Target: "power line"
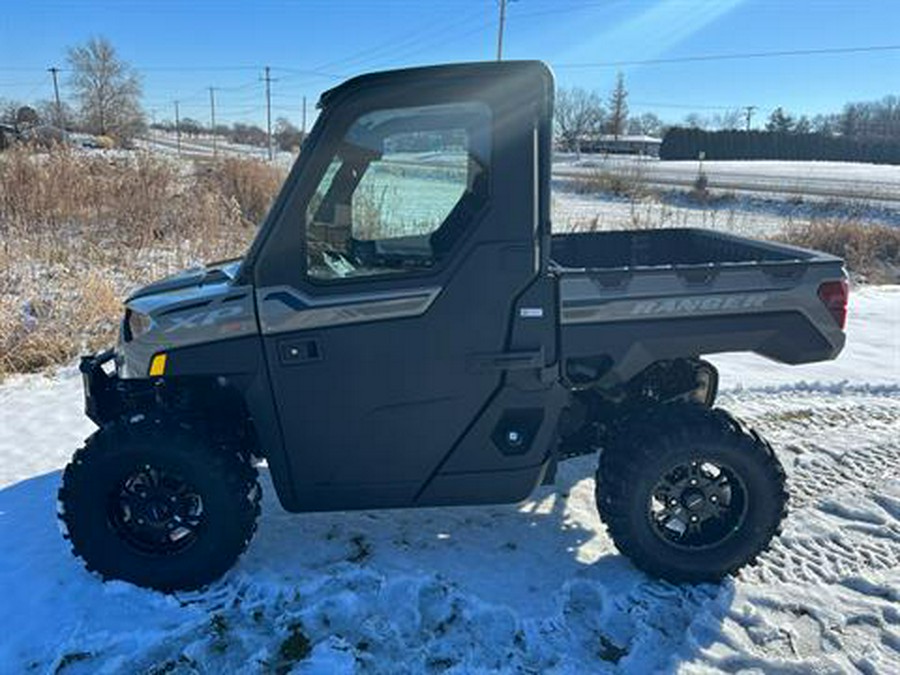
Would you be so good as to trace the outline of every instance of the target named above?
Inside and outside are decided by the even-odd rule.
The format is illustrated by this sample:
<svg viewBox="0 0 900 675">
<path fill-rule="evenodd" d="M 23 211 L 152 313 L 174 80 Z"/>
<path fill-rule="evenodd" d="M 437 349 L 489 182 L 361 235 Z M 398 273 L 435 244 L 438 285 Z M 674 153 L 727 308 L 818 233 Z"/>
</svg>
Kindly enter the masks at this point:
<svg viewBox="0 0 900 675">
<path fill-rule="evenodd" d="M 0 82 L 0 87 L 32 87 L 36 85 L 36 80 L 30 80 L 28 81 L 4 82 Z"/>
<path fill-rule="evenodd" d="M 336 79 L 341 79 L 347 77 L 347 74 L 342 74 L 330 72 L 326 72 L 316 69 L 303 69 L 291 67 L 272 67 L 272 70 L 288 73 L 296 75 L 301 75 L 319 78 Z"/>
<path fill-rule="evenodd" d="M 329 69 L 335 66 L 343 66 L 350 63 L 362 63 L 371 62 L 375 59 L 383 60 L 386 55 L 397 50 L 403 50 L 424 40 L 430 40 L 428 29 L 434 27 L 434 19 L 429 17 L 429 20 L 418 25 L 412 30 L 405 29 L 400 33 L 392 34 L 380 43 L 363 49 L 344 57 L 326 62 L 315 66 L 317 70 Z M 442 34 L 446 32 L 478 18 L 483 20 L 483 11 L 478 8 L 453 21 L 441 25 Z"/>
<path fill-rule="evenodd" d="M 741 106 L 711 105 L 713 104 L 696 104 L 698 105 L 683 103 L 660 102 L 640 101 L 630 101 L 629 105 L 641 107 L 656 108 L 671 108 L 675 109 L 704 110 L 735 110 Z"/>
<path fill-rule="evenodd" d="M 329 68 L 336 65 L 344 65 L 348 63 L 355 63 L 354 69 L 362 68 L 364 64 L 368 68 L 375 64 L 382 64 L 396 61 L 460 38 L 487 29 L 495 23 L 493 18 L 485 18 L 483 11 L 479 8 L 452 21 L 440 25 L 442 38 L 437 39 L 427 30 L 435 25 L 433 18 L 415 30 L 402 32 L 405 37 L 398 36 L 387 39 L 381 44 L 362 50 L 355 55 L 317 66 L 318 69 Z M 461 36 L 456 30 L 465 26 L 466 29 Z M 473 22 L 478 22 L 476 27 L 468 28 Z"/>
<path fill-rule="evenodd" d="M 788 57 L 900 51 L 900 44 L 763 51 L 723 54 L 694 55 L 677 57 L 595 62 L 555 63 L 556 68 L 619 67 L 629 65 L 647 65 L 724 60 Z M 402 40 L 392 40 L 361 51 L 354 55 L 329 62 L 319 67 L 305 69 L 283 66 L 272 66 L 273 70 L 325 78 L 344 78 L 345 74 L 326 71 L 324 67 L 349 62 L 369 61 L 372 54 L 398 49 L 402 50 L 411 45 L 423 41 L 431 41 L 428 35 L 416 30 L 413 34 Z M 260 70 L 260 65 L 194 65 L 150 66 L 132 65 L 134 69 L 141 72 L 231 72 Z M 21 67 L 0 65 L 0 72 L 46 72 L 46 68 L 34 67 Z M 442 26 L 442 33 L 446 35 L 447 29 L 459 27 L 474 20 L 478 15 L 469 15 L 458 21 Z M 544 12 L 516 14 L 516 18 L 526 18 L 562 10 L 549 10 Z M 57 68 L 58 73 L 71 72 L 69 68 Z M 434 25 L 432 20 L 428 25 Z"/>
<path fill-rule="evenodd" d="M 256 79 L 242 84 L 225 87 L 217 87 L 218 90 L 223 91 L 239 91 L 248 89 L 259 85 L 259 81 Z"/>
<path fill-rule="evenodd" d="M 258 71 L 259 65 L 207 65 L 199 66 L 195 65 L 181 66 L 138 66 L 133 65 L 133 69 L 143 72 L 226 72 L 249 71 Z"/>
<path fill-rule="evenodd" d="M 482 16 L 482 20 L 475 26 L 465 31 L 462 35 L 456 34 L 445 34 L 443 38 L 439 39 L 427 39 L 426 43 L 420 46 L 409 45 L 413 48 L 389 57 L 388 61 L 395 62 L 401 59 L 408 59 L 412 56 L 445 44 L 451 42 L 458 42 L 460 38 L 486 31 L 492 27 L 494 22 L 493 18 L 484 19 Z M 387 59 L 379 59 L 376 63 L 385 63 Z"/>
<path fill-rule="evenodd" d="M 638 65 L 655 65 L 677 63 L 768 58 L 865 53 L 893 51 L 900 51 L 900 45 L 879 45 L 875 46 L 787 50 L 687 56 L 679 57 L 661 58 L 585 63 L 554 63 L 554 68 L 575 68 L 616 67 Z"/>
</svg>

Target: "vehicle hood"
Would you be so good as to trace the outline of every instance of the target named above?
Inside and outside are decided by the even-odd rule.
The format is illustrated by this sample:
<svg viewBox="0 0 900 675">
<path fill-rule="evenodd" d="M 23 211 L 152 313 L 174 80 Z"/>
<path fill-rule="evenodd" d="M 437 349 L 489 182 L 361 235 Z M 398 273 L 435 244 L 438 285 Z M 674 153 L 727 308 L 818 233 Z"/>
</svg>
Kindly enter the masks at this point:
<svg viewBox="0 0 900 675">
<path fill-rule="evenodd" d="M 133 293 L 126 301 L 126 313 L 116 350 L 121 377 L 146 377 L 151 357 L 156 353 L 167 352 L 183 347 L 254 335 L 258 332 L 252 286 L 235 284 L 235 275 L 241 261 L 228 261 L 186 271 L 150 284 Z M 149 329 L 139 334 L 132 334 L 129 319 L 132 313 L 139 313 L 149 317 Z"/>
<path fill-rule="evenodd" d="M 125 302 L 129 303 L 138 298 L 162 293 L 207 285 L 233 281 L 241 263 L 241 259 L 237 259 L 191 268 L 149 284 L 136 290 Z"/>
</svg>

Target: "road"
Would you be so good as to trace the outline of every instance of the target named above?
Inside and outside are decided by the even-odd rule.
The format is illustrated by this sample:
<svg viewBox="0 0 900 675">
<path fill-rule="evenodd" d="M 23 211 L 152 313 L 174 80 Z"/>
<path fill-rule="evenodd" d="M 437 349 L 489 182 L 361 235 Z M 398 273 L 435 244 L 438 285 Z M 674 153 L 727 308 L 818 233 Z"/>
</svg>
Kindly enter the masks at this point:
<svg viewBox="0 0 900 675">
<path fill-rule="evenodd" d="M 830 162 L 750 161 L 707 161 L 702 163 L 702 169 L 708 179 L 709 188 L 733 191 L 787 195 L 796 195 L 896 202 L 900 202 L 900 167 L 896 166 Z M 649 185 L 668 187 L 693 187 L 700 170 L 700 161 L 663 161 L 624 157 L 600 158 L 596 159 L 583 157 L 580 161 L 563 160 L 554 163 L 553 172 L 554 178 L 573 179 L 584 178 L 601 171 L 632 178 Z"/>
</svg>

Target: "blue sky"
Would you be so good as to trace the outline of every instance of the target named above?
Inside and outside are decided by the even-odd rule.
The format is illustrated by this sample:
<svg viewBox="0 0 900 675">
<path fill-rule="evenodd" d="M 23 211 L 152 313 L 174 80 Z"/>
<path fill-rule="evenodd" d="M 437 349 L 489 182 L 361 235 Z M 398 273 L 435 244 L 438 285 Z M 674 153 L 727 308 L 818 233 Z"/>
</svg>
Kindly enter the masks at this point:
<svg viewBox="0 0 900 675">
<path fill-rule="evenodd" d="M 358 72 L 416 64 L 495 58 L 497 0 L 309 0 L 240 2 L 233 0 L 76 1 L 2 0 L 0 5 L 0 98 L 31 101 L 53 95 L 47 66 L 65 67 L 65 48 L 95 35 L 105 35 L 144 76 L 145 108 L 160 120 L 173 117 L 173 100 L 180 99 L 182 115 L 207 121 L 209 112 L 208 86 L 218 86 L 217 103 L 220 120 L 264 121 L 262 66 L 273 67 L 273 116 L 286 116 L 299 125 L 302 96 L 307 95 L 310 107 L 321 91 Z M 869 100 L 900 91 L 900 50 L 864 53 L 597 67 L 588 64 L 706 55 L 900 44 L 900 0 L 514 0 L 509 3 L 504 58 L 541 58 L 553 66 L 559 83 L 597 89 L 605 96 L 618 70 L 625 72 L 632 113 L 653 110 L 671 122 L 692 111 L 707 115 L 746 105 L 758 105 L 758 121 L 776 106 L 811 114 L 838 109 L 847 100 Z"/>
</svg>

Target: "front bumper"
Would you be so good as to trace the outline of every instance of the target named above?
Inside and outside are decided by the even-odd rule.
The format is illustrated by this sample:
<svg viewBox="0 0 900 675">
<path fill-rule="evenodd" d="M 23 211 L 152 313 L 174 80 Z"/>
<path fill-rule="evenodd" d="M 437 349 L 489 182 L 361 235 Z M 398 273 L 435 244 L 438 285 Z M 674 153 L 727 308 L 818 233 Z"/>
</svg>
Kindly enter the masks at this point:
<svg viewBox="0 0 900 675">
<path fill-rule="evenodd" d="M 119 416 L 125 409 L 125 401 L 127 397 L 128 383 L 120 379 L 115 368 L 108 365 L 115 360 L 115 352 L 112 348 L 101 353 L 84 356 L 80 359 L 79 369 L 82 374 L 85 402 L 85 414 L 98 425 L 102 425 Z"/>
<path fill-rule="evenodd" d="M 158 402 L 161 384 L 158 378 L 129 379 L 120 377 L 114 348 L 100 353 L 83 356 L 80 361 L 79 369 L 82 374 L 85 400 L 85 413 L 92 421 L 101 426 L 127 413 L 131 414 L 144 410 Z"/>
<path fill-rule="evenodd" d="M 85 402 L 85 414 L 98 425 L 103 424 L 116 416 L 119 407 L 118 403 L 119 397 L 116 390 L 118 378 L 114 370 L 111 374 L 106 371 L 103 366 L 115 359 L 115 352 L 111 349 L 101 353 L 82 357 L 78 368 L 82 374 Z"/>
</svg>

